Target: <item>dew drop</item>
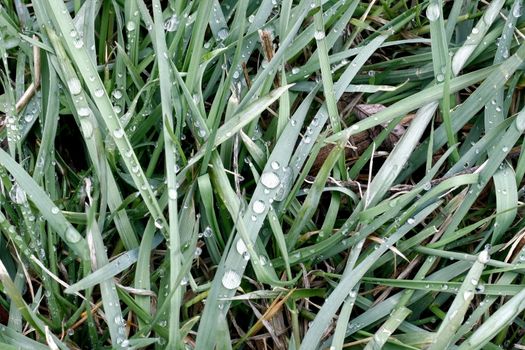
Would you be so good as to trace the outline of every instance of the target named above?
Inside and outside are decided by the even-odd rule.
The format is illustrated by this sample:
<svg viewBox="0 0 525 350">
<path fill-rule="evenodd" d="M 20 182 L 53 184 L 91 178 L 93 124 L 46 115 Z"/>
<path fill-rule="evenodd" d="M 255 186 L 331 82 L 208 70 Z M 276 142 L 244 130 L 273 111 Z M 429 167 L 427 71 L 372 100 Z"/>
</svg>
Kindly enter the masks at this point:
<svg viewBox="0 0 525 350">
<path fill-rule="evenodd" d="M 261 175 L 260 181 L 266 188 L 273 189 L 280 185 L 280 180 L 278 176 L 278 175 L 273 172 L 266 172 Z"/>
<path fill-rule="evenodd" d="M 236 244 L 236 249 L 239 254 L 242 255 L 247 252 L 247 248 L 243 240 L 244 239 L 239 239 Z"/>
<path fill-rule="evenodd" d="M 229 33 L 228 29 L 226 28 L 221 28 L 217 33 L 218 39 L 221 41 L 225 40 L 228 37 Z"/>
<path fill-rule="evenodd" d="M 67 81 L 68 88 L 72 95 L 78 95 L 81 91 L 81 84 L 78 78 L 72 78 Z"/>
<path fill-rule="evenodd" d="M 131 21 L 128 21 L 126 25 L 126 29 L 130 32 L 134 31 L 136 27 L 135 22 Z"/>
<path fill-rule="evenodd" d="M 115 138 L 120 139 L 124 136 L 124 130 L 121 128 L 114 130 L 113 135 Z"/>
<path fill-rule="evenodd" d="M 178 18 L 176 14 L 173 14 L 164 24 L 164 29 L 168 32 L 172 32 L 176 30 L 178 26 L 179 22 Z"/>
<path fill-rule="evenodd" d="M 253 203 L 252 208 L 254 212 L 254 213 L 258 214 L 262 214 L 264 211 L 266 207 L 264 202 L 261 200 L 257 200 Z"/>
<path fill-rule="evenodd" d="M 122 94 L 121 90 L 117 89 L 115 89 L 112 93 L 113 98 L 117 100 L 121 99 L 122 98 Z"/>
<path fill-rule="evenodd" d="M 66 230 L 65 234 L 65 238 L 68 242 L 73 243 L 80 241 L 81 237 L 79 233 L 72 227 L 68 227 Z"/>
<path fill-rule="evenodd" d="M 325 32 L 323 31 L 316 31 L 314 34 L 315 39 L 317 40 L 321 40 L 325 38 Z"/>
<path fill-rule="evenodd" d="M 51 209 L 51 213 L 54 214 L 58 214 L 60 210 L 59 209 L 58 207 L 52 207 Z"/>
<path fill-rule="evenodd" d="M 516 2 L 514 7 L 512 11 L 513 16 L 517 18 L 521 16 L 521 6 L 519 2 Z"/>
<path fill-rule="evenodd" d="M 100 88 L 99 88 L 95 90 L 94 93 L 95 97 L 101 98 L 99 97 L 102 97 L 104 94 L 104 90 Z"/>
<path fill-rule="evenodd" d="M 15 183 L 9 192 L 9 196 L 14 203 L 20 205 L 26 202 L 27 199 L 25 191 L 17 184 L 19 183 Z"/>
<path fill-rule="evenodd" d="M 92 110 L 88 107 L 84 106 L 83 107 L 79 107 L 77 110 L 78 115 L 81 117 L 86 117 L 90 115 L 91 111 Z"/>
<path fill-rule="evenodd" d="M 207 226 L 203 232 L 203 236 L 207 238 L 211 237 L 213 235 L 213 231 L 210 226 Z"/>
<path fill-rule="evenodd" d="M 432 3 L 427 7 L 426 11 L 426 15 L 429 21 L 435 21 L 439 18 L 441 10 L 440 9 L 439 5 L 434 3 Z"/>
<path fill-rule="evenodd" d="M 232 290 L 230 289 L 235 289 L 239 286 L 241 282 L 241 278 L 239 274 L 233 270 L 229 270 L 224 273 L 224 274 L 222 278 L 222 285 L 227 289 Z"/>
<path fill-rule="evenodd" d="M 161 229 L 164 227 L 163 222 L 161 218 L 157 218 L 156 220 L 155 218 L 154 224 L 156 228 Z"/>
</svg>

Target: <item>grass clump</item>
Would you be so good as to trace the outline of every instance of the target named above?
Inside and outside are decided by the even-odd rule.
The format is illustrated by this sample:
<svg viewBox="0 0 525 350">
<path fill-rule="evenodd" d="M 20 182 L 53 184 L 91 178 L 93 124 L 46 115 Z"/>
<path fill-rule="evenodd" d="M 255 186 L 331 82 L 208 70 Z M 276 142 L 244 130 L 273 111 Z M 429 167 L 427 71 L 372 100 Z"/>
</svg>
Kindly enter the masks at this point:
<svg viewBox="0 0 525 350">
<path fill-rule="evenodd" d="M 525 259 L 522 210 L 525 157 L 522 153 L 525 122 L 522 93 L 524 52 L 522 1 L 462 2 L 368 2 L 333 0 L 185 1 L 43 1 L 0 1 L 0 140 L 0 347 L 7 349 L 372 349 L 498 349 L 523 347 L 525 298 L 521 276 Z"/>
</svg>

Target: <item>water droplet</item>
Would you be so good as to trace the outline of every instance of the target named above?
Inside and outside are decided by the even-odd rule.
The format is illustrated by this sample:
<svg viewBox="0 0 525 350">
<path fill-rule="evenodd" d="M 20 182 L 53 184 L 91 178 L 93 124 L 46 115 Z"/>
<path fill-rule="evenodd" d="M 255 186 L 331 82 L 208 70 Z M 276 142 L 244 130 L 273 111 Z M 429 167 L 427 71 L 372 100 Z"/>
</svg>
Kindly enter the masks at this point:
<svg viewBox="0 0 525 350">
<path fill-rule="evenodd" d="M 266 256 L 262 255 L 259 258 L 259 262 L 261 266 L 265 266 L 266 265 L 268 260 Z"/>
<path fill-rule="evenodd" d="M 278 175 L 273 172 L 266 172 L 261 175 L 260 180 L 262 184 L 266 187 L 270 189 L 273 189 L 280 185 L 280 180 L 278 176 Z"/>
<path fill-rule="evenodd" d="M 173 188 L 170 188 L 168 191 L 168 197 L 172 200 L 176 200 L 177 198 L 177 190 Z"/>
<path fill-rule="evenodd" d="M 478 257 L 478 261 L 484 264 L 486 264 L 490 259 L 489 253 L 487 249 L 485 249 L 480 253 Z"/>
<path fill-rule="evenodd" d="M 90 115 L 91 111 L 92 110 L 88 107 L 84 106 L 77 108 L 77 112 L 80 117 L 86 117 Z"/>
<path fill-rule="evenodd" d="M 130 32 L 134 31 L 136 29 L 136 25 L 135 22 L 131 21 L 128 21 L 126 25 L 126 29 Z"/>
<path fill-rule="evenodd" d="M 194 254 L 196 256 L 200 256 L 202 253 L 202 248 L 198 247 L 196 247 Z"/>
<path fill-rule="evenodd" d="M 443 82 L 444 80 L 444 75 L 440 73 L 436 75 L 436 80 L 439 82 Z"/>
<path fill-rule="evenodd" d="M 58 214 L 60 210 L 59 209 L 58 207 L 52 207 L 51 209 L 51 213 L 54 214 Z"/>
<path fill-rule="evenodd" d="M 248 18 L 248 22 L 251 23 L 253 23 L 255 19 L 255 16 L 254 15 L 250 15 Z"/>
<path fill-rule="evenodd" d="M 120 139 L 124 136 L 124 130 L 121 128 L 114 130 L 113 135 L 115 138 Z"/>
<path fill-rule="evenodd" d="M 416 221 L 412 218 L 409 218 L 407 221 L 407 222 L 409 225 L 413 225 L 415 222 Z"/>
<path fill-rule="evenodd" d="M 226 28 L 221 28 L 217 33 L 218 39 L 221 41 L 223 41 L 228 37 L 229 33 L 228 29 Z"/>
<path fill-rule="evenodd" d="M 227 270 L 224 274 L 222 278 L 222 285 L 227 289 L 235 289 L 240 286 L 241 280 L 241 276 L 236 272 L 232 270 Z"/>
<path fill-rule="evenodd" d="M 479 29 L 476 27 L 475 26 L 472 30 L 472 34 L 475 35 L 479 33 Z"/>
<path fill-rule="evenodd" d="M 292 75 L 293 73 L 294 75 L 299 73 L 300 71 L 301 70 L 297 67 L 293 67 L 291 71 Z"/>
<path fill-rule="evenodd" d="M 154 224 L 156 228 L 161 229 L 164 227 L 163 222 L 164 221 L 160 218 L 156 218 L 158 219 L 155 219 Z"/>
<path fill-rule="evenodd" d="M 242 255 L 246 252 L 247 252 L 247 248 L 243 240 L 241 239 L 239 239 L 236 244 L 236 249 L 239 254 Z"/>
<path fill-rule="evenodd" d="M 515 2 L 515 5 L 512 11 L 513 16 L 517 18 L 521 16 L 521 6 L 519 2 Z"/>
<path fill-rule="evenodd" d="M 426 15 L 429 21 L 435 21 L 439 18 L 441 11 L 439 5 L 435 3 L 431 3 L 427 8 L 426 11 Z"/>
<path fill-rule="evenodd" d="M 122 98 L 122 94 L 121 90 L 117 89 L 115 89 L 114 91 L 113 89 L 112 95 L 114 99 L 118 100 Z"/>
<path fill-rule="evenodd" d="M 504 146 L 502 149 L 502 152 L 506 153 L 506 151 L 507 153 L 509 149 L 508 148 L 508 147 Z"/>
<path fill-rule="evenodd" d="M 471 291 L 465 291 L 463 295 L 464 300 L 467 301 L 471 300 L 472 296 L 473 296 L 473 292 Z"/>
<path fill-rule="evenodd" d="M 253 203 L 252 208 L 254 212 L 254 213 L 258 214 L 262 214 L 264 211 L 266 207 L 264 202 L 261 200 L 257 200 Z"/>
<path fill-rule="evenodd" d="M 321 40 L 325 38 L 325 32 L 323 31 L 316 31 L 314 34 L 315 39 L 317 40 Z"/>
<path fill-rule="evenodd" d="M 518 117 L 516 119 L 516 124 L 515 124 L 518 131 L 523 132 L 525 129 L 525 116 L 520 116 L 519 114 Z"/>
<path fill-rule="evenodd" d="M 88 119 L 81 119 L 81 122 L 80 120 L 82 130 L 86 138 L 89 139 L 93 136 L 93 126 L 90 120 Z"/>
<path fill-rule="evenodd" d="M 73 43 L 75 48 L 78 49 L 82 48 L 84 46 L 84 42 L 82 37 L 79 37 L 75 39 Z"/>
<path fill-rule="evenodd" d="M 172 32 L 176 30 L 178 26 L 179 22 L 178 18 L 176 14 L 173 14 L 164 24 L 164 29 L 168 32 Z"/>
<path fill-rule="evenodd" d="M 74 78 L 67 80 L 68 89 L 72 95 L 78 95 L 81 91 L 81 84 L 79 80 L 80 79 Z"/>
<path fill-rule="evenodd" d="M 95 97 L 98 97 L 99 98 L 103 96 L 104 94 L 104 90 L 100 88 L 97 88 L 94 92 Z"/>
<path fill-rule="evenodd" d="M 207 226 L 203 232 L 203 236 L 207 238 L 211 237 L 213 235 L 213 231 L 210 226 Z"/>
<path fill-rule="evenodd" d="M 65 238 L 68 242 L 73 243 L 80 241 L 81 237 L 79 233 L 72 227 L 71 226 L 67 228 L 65 234 Z"/>
</svg>

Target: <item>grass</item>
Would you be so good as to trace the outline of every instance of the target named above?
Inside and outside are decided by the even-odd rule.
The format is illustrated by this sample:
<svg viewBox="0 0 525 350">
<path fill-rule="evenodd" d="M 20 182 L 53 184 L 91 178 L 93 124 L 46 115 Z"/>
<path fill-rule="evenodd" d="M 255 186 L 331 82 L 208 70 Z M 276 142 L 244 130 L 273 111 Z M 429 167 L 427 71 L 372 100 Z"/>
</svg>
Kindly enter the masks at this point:
<svg viewBox="0 0 525 350">
<path fill-rule="evenodd" d="M 0 318 L 0 349 L 382 349 L 522 349 L 525 345 L 523 270 L 525 259 L 523 206 L 525 164 L 523 74 L 525 56 L 523 5 L 521 0 L 480 2 L 430 0 L 421 2 L 320 0 L 196 1 L 122 1 L 0 0 Z"/>
</svg>

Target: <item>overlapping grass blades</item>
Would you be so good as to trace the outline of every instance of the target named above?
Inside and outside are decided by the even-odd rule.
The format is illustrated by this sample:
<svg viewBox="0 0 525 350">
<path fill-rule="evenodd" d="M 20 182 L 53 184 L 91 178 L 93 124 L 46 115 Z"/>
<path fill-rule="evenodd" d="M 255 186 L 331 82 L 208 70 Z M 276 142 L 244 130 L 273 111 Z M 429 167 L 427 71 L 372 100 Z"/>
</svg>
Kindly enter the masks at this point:
<svg viewBox="0 0 525 350">
<path fill-rule="evenodd" d="M 0 2 L 0 324 L 0 349 L 34 349 L 234 349 L 247 348 L 326 349 L 449 349 L 511 348 L 524 342 L 522 266 L 525 259 L 523 205 L 525 107 L 523 101 L 523 0 L 479 2 L 429 0 L 422 2 L 365 2 L 340 0 L 172 1 L 13 0 Z"/>
</svg>

